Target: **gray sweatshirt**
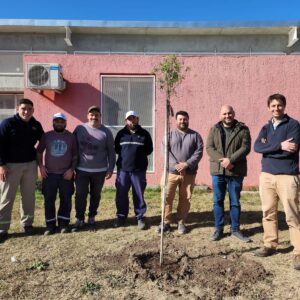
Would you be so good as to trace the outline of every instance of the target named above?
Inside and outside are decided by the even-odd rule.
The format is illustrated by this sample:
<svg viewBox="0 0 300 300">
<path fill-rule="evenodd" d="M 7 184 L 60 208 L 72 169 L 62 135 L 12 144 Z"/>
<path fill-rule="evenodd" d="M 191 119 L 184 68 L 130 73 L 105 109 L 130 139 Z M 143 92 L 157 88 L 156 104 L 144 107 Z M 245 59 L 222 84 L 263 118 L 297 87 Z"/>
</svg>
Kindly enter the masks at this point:
<svg viewBox="0 0 300 300">
<path fill-rule="evenodd" d="M 172 129 L 170 132 L 170 138 L 169 161 L 169 173 L 178 174 L 174 166 L 180 162 L 185 162 L 189 165 L 185 172 L 188 174 L 197 174 L 198 164 L 202 157 L 203 153 L 203 141 L 199 133 L 189 128 L 186 132 L 182 132 L 177 129 Z"/>
<path fill-rule="evenodd" d="M 88 172 L 112 172 L 114 168 L 115 163 L 115 159 L 114 140 L 111 131 L 103 125 L 98 128 L 94 128 L 90 127 L 86 122 L 85 124 L 79 125 L 75 128 L 74 133 L 77 140 L 79 161 L 78 162 L 77 169 Z"/>
</svg>

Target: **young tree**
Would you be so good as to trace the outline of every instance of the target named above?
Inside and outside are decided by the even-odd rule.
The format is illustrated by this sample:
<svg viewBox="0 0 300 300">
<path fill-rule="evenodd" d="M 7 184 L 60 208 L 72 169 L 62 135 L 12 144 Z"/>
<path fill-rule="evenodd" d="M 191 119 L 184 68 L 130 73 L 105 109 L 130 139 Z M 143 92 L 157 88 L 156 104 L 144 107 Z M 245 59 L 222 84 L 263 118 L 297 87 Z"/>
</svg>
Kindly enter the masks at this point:
<svg viewBox="0 0 300 300">
<path fill-rule="evenodd" d="M 167 189 L 168 178 L 169 146 L 170 120 L 170 116 L 174 116 L 173 111 L 171 104 L 171 96 L 176 95 L 176 89 L 181 82 L 184 78 L 184 73 L 190 69 L 188 68 L 183 69 L 183 63 L 179 61 L 176 55 L 167 55 L 160 63 L 160 64 L 153 69 L 153 72 L 156 76 L 157 82 L 161 90 L 165 92 L 166 97 L 165 110 L 165 117 L 164 140 L 164 169 L 163 176 L 162 197 L 161 208 L 162 206 L 161 219 L 161 226 L 160 257 L 160 265 L 164 264 L 163 263 L 163 239 L 164 217 Z"/>
</svg>

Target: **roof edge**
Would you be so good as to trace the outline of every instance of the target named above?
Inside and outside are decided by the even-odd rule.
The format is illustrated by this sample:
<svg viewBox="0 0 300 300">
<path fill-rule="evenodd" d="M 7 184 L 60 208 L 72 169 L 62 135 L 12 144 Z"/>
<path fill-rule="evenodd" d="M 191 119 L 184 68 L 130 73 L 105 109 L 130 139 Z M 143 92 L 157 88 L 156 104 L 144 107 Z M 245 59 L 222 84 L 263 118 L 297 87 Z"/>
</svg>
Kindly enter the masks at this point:
<svg viewBox="0 0 300 300">
<path fill-rule="evenodd" d="M 64 20 L 42 19 L 0 19 L 0 26 L 34 26 L 39 27 L 48 26 L 59 27 L 63 26 L 76 27 L 88 27 L 111 28 L 229 28 L 274 27 L 300 26 L 300 20 L 285 20 L 263 21 L 190 21 L 186 22 L 180 21 L 108 21 L 86 20 Z"/>
</svg>

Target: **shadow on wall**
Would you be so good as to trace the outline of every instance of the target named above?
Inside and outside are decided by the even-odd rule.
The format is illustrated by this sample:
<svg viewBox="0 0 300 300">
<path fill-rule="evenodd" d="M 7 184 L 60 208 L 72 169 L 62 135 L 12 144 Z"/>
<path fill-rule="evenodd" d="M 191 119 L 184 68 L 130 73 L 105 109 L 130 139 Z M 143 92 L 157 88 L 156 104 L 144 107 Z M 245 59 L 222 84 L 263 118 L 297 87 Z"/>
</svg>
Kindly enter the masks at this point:
<svg viewBox="0 0 300 300">
<path fill-rule="evenodd" d="M 123 116 L 120 116 L 120 113 L 122 110 L 118 101 L 114 99 L 108 95 L 102 92 L 101 91 L 102 116 L 102 120 L 103 124 L 114 125 L 118 125 L 123 124 Z M 127 107 L 124 107 L 124 110 L 127 111 Z"/>
<path fill-rule="evenodd" d="M 100 106 L 100 90 L 91 85 L 87 83 L 68 82 L 67 80 L 66 85 L 66 89 L 62 93 L 48 92 L 48 91 L 43 93 L 43 97 L 54 103 L 58 107 L 67 112 L 67 113 L 83 122 L 87 121 L 86 120 L 86 116 L 87 112 L 89 106 L 95 105 Z"/>
<path fill-rule="evenodd" d="M 115 100 L 111 97 L 101 92 L 93 86 L 87 83 L 78 83 L 66 82 L 66 90 L 61 93 L 56 93 L 53 91 L 43 91 L 43 97 L 48 100 L 55 103 L 58 107 L 65 111 L 69 114 L 83 122 L 87 121 L 86 120 L 86 115 L 88 107 L 95 105 L 100 106 L 102 110 L 102 121 L 104 124 L 115 125 L 119 125 L 120 121 L 123 123 L 123 116 L 124 115 L 120 116 L 121 109 L 119 102 Z M 126 111 L 128 107 L 123 107 L 123 110 Z M 102 102 L 105 101 L 105 104 Z"/>
</svg>

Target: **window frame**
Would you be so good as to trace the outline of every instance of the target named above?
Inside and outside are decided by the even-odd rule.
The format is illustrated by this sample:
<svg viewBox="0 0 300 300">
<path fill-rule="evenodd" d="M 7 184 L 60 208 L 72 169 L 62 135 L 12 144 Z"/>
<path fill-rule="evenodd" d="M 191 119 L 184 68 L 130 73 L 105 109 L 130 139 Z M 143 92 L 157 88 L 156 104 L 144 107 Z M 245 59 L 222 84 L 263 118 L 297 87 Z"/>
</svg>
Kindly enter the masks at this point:
<svg viewBox="0 0 300 300">
<path fill-rule="evenodd" d="M 17 113 L 16 109 L 18 104 L 18 101 L 22 98 L 24 98 L 24 94 L 22 93 L 9 93 L 5 92 L 7 93 L 0 93 L 0 99 L 2 95 L 3 96 L 14 96 L 14 108 L 8 109 L 4 109 L 0 108 L 0 116 L 3 111 L 6 112 L 14 110 L 13 114 L 9 115 L 8 113 L 6 117 L 7 118 L 11 117 Z M 3 120 L 0 119 L 0 124 Z M 6 115 L 5 112 L 4 114 Z"/>
</svg>

